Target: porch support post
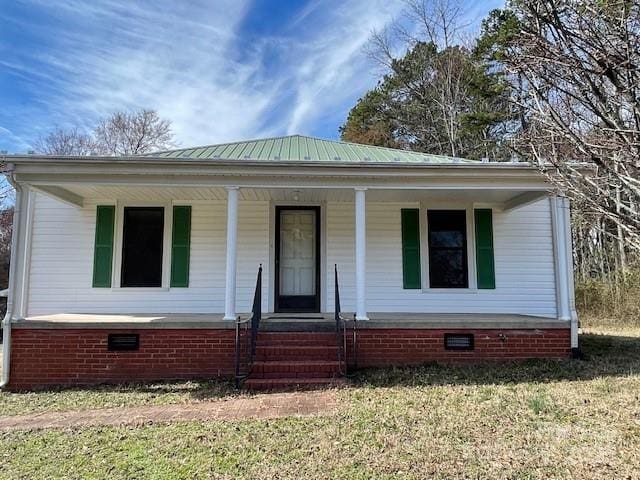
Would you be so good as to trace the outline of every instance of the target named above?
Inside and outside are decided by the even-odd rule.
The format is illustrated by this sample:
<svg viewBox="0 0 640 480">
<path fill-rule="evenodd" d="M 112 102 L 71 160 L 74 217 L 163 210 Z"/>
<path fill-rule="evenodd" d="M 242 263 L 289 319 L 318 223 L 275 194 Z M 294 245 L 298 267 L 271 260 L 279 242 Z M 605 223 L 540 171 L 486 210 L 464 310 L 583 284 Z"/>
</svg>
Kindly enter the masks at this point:
<svg viewBox="0 0 640 480">
<path fill-rule="evenodd" d="M 224 320 L 236 321 L 236 282 L 237 260 L 237 239 L 238 207 L 238 197 L 239 187 L 227 187 L 227 229 L 226 252 L 225 301 L 225 309 Z"/>
<path fill-rule="evenodd" d="M 568 284 L 567 279 L 566 261 L 565 232 L 561 198 L 554 195 L 551 199 L 551 207 L 553 232 L 556 281 L 557 307 L 557 315 L 560 320 L 569 320 L 568 294 L 567 289 Z"/>
<path fill-rule="evenodd" d="M 26 184 L 22 186 L 22 196 L 23 208 L 22 218 L 23 223 L 21 231 L 20 243 L 22 246 L 21 256 L 17 263 L 20 267 L 20 271 L 15 274 L 18 276 L 18 284 L 20 288 L 16 290 L 16 303 L 14 316 L 18 318 L 25 318 L 28 314 L 28 296 L 30 279 L 30 275 L 29 271 L 31 262 L 32 236 L 33 226 L 34 204 L 35 199 L 33 190 L 30 186 Z"/>
<path fill-rule="evenodd" d="M 356 320 L 368 320 L 366 304 L 366 196 L 366 188 L 358 186 L 355 190 L 355 257 L 356 279 Z"/>
<path fill-rule="evenodd" d="M 570 202 L 566 197 L 558 196 L 550 197 L 552 218 L 556 279 L 557 309 L 558 319 L 571 321 L 571 346 L 574 351 L 578 349 L 578 320 L 575 305 L 573 271 L 572 242 L 570 220 Z"/>
<path fill-rule="evenodd" d="M 570 205 L 570 200 L 566 197 L 560 197 L 559 200 L 563 216 L 564 232 L 564 238 L 567 278 L 567 298 L 568 314 L 571 321 L 571 347 L 579 356 L 578 329 L 578 318 L 575 303 L 574 267 L 573 260 L 573 241 L 571 228 Z"/>
</svg>

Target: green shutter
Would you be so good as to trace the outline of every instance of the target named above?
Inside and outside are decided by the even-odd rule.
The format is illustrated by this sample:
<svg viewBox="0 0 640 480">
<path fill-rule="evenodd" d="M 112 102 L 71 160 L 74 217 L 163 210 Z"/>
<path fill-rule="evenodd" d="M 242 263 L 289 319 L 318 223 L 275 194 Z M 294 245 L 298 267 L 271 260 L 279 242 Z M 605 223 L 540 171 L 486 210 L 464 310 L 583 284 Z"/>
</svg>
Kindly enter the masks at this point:
<svg viewBox="0 0 640 480">
<path fill-rule="evenodd" d="M 420 239 L 419 226 L 419 209 L 401 209 L 402 251 L 403 275 L 403 289 L 420 289 L 421 287 Z"/>
<path fill-rule="evenodd" d="M 495 277 L 494 254 L 493 240 L 492 209 L 475 209 L 475 229 L 477 280 L 477 287 L 480 289 L 495 289 Z"/>
<path fill-rule="evenodd" d="M 172 246 L 171 255 L 171 276 L 170 287 L 188 287 L 189 280 L 190 247 L 191 225 L 191 206 L 173 206 L 173 213 Z"/>
<path fill-rule="evenodd" d="M 94 250 L 93 287 L 110 288 L 112 281 L 112 269 L 113 247 L 114 232 L 115 212 L 115 206 L 111 205 L 98 205 L 96 212 L 95 247 Z"/>
</svg>

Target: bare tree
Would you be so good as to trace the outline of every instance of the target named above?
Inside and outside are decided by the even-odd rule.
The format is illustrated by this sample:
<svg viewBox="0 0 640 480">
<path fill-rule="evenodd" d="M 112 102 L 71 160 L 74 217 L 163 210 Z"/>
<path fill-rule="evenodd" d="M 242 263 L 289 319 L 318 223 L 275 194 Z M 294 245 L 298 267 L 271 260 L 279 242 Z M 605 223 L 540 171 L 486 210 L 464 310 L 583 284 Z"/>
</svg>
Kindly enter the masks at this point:
<svg viewBox="0 0 640 480">
<path fill-rule="evenodd" d="M 92 137 L 76 128 L 66 130 L 56 126 L 54 131 L 45 136 L 41 136 L 34 144 L 34 150 L 38 153 L 49 155 L 89 155 L 95 151 L 96 147 L 95 143 Z"/>
<path fill-rule="evenodd" d="M 98 122 L 91 135 L 76 128 L 64 129 L 58 127 L 52 132 L 45 136 L 39 138 L 34 145 L 35 152 L 47 155 L 128 155 L 140 154 L 170 148 L 174 146 L 170 120 L 161 119 L 155 110 L 142 109 L 134 112 L 117 112 Z"/>
<path fill-rule="evenodd" d="M 417 36 L 408 29 L 399 24 L 395 27 L 404 34 L 404 38 L 415 41 L 425 38 L 441 48 L 447 48 L 457 44 L 465 43 L 464 31 L 469 25 L 460 21 L 464 16 L 461 2 L 457 0 L 405 0 L 406 8 L 405 13 Z"/>
<path fill-rule="evenodd" d="M 605 222 L 600 233 L 617 238 L 621 248 L 620 261 L 625 259 L 624 248 L 640 252 L 640 98 L 640 3 L 623 0 L 595 2 L 572 0 L 541 0 L 536 2 L 514 1 L 510 7 L 517 19 L 518 29 L 513 31 L 505 49 L 503 61 L 509 70 L 523 80 L 518 90 L 518 103 L 528 110 L 528 127 L 520 138 L 519 148 L 523 154 L 540 164 L 552 162 L 550 177 L 592 214 L 601 217 Z M 594 168 L 589 171 L 578 168 L 576 162 L 590 163 Z"/>
<path fill-rule="evenodd" d="M 109 117 L 99 122 L 94 131 L 94 137 L 100 153 L 108 155 L 132 155 L 170 148 L 173 144 L 173 135 L 170 121 L 161 119 L 155 110 L 143 109 L 132 113 L 122 112 L 116 112 Z"/>
<path fill-rule="evenodd" d="M 409 149 L 453 156 L 488 157 L 503 157 L 502 149 L 498 147 L 498 131 L 510 109 L 500 90 L 500 85 L 488 74 L 483 63 L 474 56 L 472 44 L 465 34 L 467 25 L 463 23 L 464 13 L 458 0 L 406 0 L 404 15 L 389 28 L 374 33 L 367 50 L 370 57 L 386 74 L 377 91 L 386 95 L 385 114 L 394 129 L 393 136 L 399 145 Z M 348 122 L 343 128 L 343 132 L 349 132 Z"/>
<path fill-rule="evenodd" d="M 13 206 L 0 208 L 0 289 L 5 289 L 8 287 L 9 267 L 10 260 L 11 240 L 13 225 L 13 214 L 14 210 Z M 6 299 L 0 299 L 0 314 L 4 314 L 6 307 Z"/>
</svg>

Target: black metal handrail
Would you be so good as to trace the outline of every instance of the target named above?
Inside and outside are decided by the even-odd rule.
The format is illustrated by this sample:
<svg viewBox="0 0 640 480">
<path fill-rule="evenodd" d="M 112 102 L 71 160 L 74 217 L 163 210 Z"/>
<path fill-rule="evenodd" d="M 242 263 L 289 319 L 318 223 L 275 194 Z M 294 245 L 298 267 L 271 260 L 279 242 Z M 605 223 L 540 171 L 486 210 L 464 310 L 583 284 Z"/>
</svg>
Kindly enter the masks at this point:
<svg viewBox="0 0 640 480">
<path fill-rule="evenodd" d="M 258 271 L 253 301 L 251 316 L 245 319 L 238 318 L 236 322 L 235 337 L 235 378 L 236 388 L 239 388 L 243 380 L 250 375 L 254 361 L 256 350 L 256 345 L 262 312 L 262 265 L 260 265 Z M 241 350 L 242 350 L 240 329 L 242 325 L 245 325 L 245 329 L 250 331 L 247 361 L 247 365 L 245 373 L 241 373 L 242 368 L 241 363 Z"/>
<path fill-rule="evenodd" d="M 348 376 L 347 339 L 347 319 L 341 316 L 341 310 L 337 263 L 334 267 L 334 298 L 335 302 L 334 309 L 334 315 L 336 326 L 336 337 L 338 349 L 338 358 L 340 373 L 345 376 Z M 357 321 L 354 313 L 353 321 L 352 338 L 353 360 L 353 365 L 357 370 Z"/>
</svg>

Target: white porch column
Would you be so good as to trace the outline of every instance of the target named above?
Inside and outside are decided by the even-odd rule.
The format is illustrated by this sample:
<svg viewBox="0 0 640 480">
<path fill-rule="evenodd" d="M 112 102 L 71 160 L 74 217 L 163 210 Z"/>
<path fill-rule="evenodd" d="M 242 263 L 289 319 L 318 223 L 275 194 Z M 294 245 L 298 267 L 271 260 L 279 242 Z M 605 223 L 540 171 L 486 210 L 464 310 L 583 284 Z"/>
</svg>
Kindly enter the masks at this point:
<svg viewBox="0 0 640 480">
<path fill-rule="evenodd" d="M 236 282 L 237 260 L 237 239 L 238 207 L 238 197 L 239 187 L 227 187 L 227 225 L 226 258 L 225 309 L 224 320 L 236 321 Z"/>
<path fill-rule="evenodd" d="M 575 303 L 575 293 L 573 261 L 573 247 L 571 226 L 570 205 L 570 200 L 566 197 L 561 197 L 558 199 L 563 215 L 564 239 L 567 279 L 567 301 L 568 315 L 571 321 L 571 347 L 575 349 L 579 348 L 578 339 L 578 318 Z"/>
<path fill-rule="evenodd" d="M 562 320 L 567 320 L 571 322 L 571 348 L 578 348 L 578 322 L 575 306 L 573 273 L 572 242 L 570 222 L 570 202 L 566 197 L 554 196 L 551 199 L 551 207 L 554 243 L 554 252 L 555 260 L 557 304 L 558 318 Z"/>
<path fill-rule="evenodd" d="M 16 299 L 19 299 L 16 304 L 14 315 L 18 318 L 25 318 L 28 314 L 28 298 L 29 294 L 31 254 L 32 246 L 33 219 L 34 211 L 34 191 L 27 185 L 23 185 L 22 199 L 23 205 L 23 211 L 22 215 L 23 219 L 22 234 L 20 242 L 22 246 L 21 259 L 17 261 L 20 266 L 20 272 L 17 274 L 20 287 L 16 292 Z"/>
<path fill-rule="evenodd" d="M 355 257 L 356 279 L 356 320 L 368 320 L 366 304 L 366 198 L 365 196 L 366 188 L 358 186 L 355 190 Z"/>
<path fill-rule="evenodd" d="M 566 263 L 567 265 L 566 252 L 566 245 L 564 219 L 564 214 L 562 208 L 562 198 L 557 196 L 550 197 L 551 205 L 552 223 L 553 231 L 556 283 L 557 307 L 557 315 L 560 320 L 570 320 L 568 298 L 568 281 Z"/>
</svg>

